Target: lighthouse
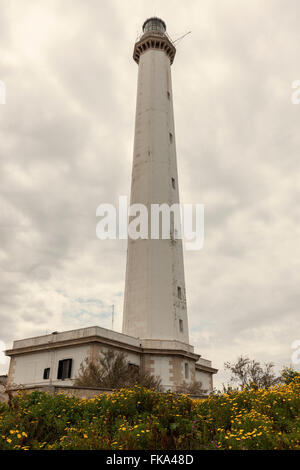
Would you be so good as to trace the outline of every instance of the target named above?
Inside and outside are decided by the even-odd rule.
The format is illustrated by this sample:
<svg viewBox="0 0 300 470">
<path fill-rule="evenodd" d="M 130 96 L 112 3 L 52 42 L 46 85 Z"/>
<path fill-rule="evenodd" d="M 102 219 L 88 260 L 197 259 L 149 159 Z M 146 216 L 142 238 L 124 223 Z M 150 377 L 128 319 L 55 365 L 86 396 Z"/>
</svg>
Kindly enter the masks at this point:
<svg viewBox="0 0 300 470">
<path fill-rule="evenodd" d="M 158 18 L 150 18 L 143 24 L 143 35 L 135 45 L 133 57 L 138 65 L 138 81 L 133 160 L 131 191 L 131 204 L 142 204 L 147 207 L 149 216 L 148 239 L 129 239 L 128 244 L 123 323 L 123 333 L 143 339 L 176 340 L 188 345 L 189 339 L 182 241 L 176 238 L 174 233 L 170 233 L 169 239 L 163 239 L 160 231 L 160 239 L 152 239 L 150 221 L 151 207 L 156 204 L 170 207 L 174 204 L 179 204 L 179 187 L 177 165 L 171 71 L 171 67 L 177 51 L 167 35 L 165 22 Z M 175 229 L 170 222 L 171 232 Z"/>
<path fill-rule="evenodd" d="M 123 321 L 123 334 L 138 338 L 143 349 L 142 362 L 146 371 L 161 377 L 165 386 L 170 388 L 179 387 L 184 383 L 190 383 L 198 380 L 207 384 L 205 388 L 212 389 L 212 375 L 217 371 L 211 367 L 211 362 L 201 358 L 196 354 L 189 342 L 189 335 L 182 239 L 176 237 L 174 221 L 170 220 L 170 238 L 164 238 L 160 229 L 160 237 L 156 239 L 151 238 L 152 206 L 170 207 L 179 203 L 179 182 L 178 178 L 171 69 L 176 53 L 176 48 L 166 32 L 166 24 L 161 18 L 153 17 L 144 21 L 142 34 L 134 46 L 133 58 L 138 66 L 138 79 L 131 188 L 131 205 L 141 204 L 147 208 L 148 216 L 148 238 L 128 239 Z"/>
</svg>

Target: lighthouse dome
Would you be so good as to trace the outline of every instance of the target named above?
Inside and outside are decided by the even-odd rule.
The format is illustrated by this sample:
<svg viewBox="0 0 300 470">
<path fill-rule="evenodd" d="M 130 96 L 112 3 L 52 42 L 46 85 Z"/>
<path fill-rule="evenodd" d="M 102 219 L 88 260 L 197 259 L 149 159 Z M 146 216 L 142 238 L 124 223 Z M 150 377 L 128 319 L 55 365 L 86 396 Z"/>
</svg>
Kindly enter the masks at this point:
<svg viewBox="0 0 300 470">
<path fill-rule="evenodd" d="M 161 19 L 157 17 L 151 17 L 144 22 L 143 27 L 143 32 L 145 33 L 153 31 L 157 31 L 163 34 L 164 33 L 166 32 L 166 26 L 165 22 Z"/>
</svg>

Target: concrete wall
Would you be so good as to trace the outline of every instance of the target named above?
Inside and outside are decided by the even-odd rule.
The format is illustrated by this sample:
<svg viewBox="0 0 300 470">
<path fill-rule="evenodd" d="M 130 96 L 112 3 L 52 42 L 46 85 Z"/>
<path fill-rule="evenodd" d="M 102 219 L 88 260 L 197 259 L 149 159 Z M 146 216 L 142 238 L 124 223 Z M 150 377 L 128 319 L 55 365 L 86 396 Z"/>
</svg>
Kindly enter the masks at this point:
<svg viewBox="0 0 300 470">
<path fill-rule="evenodd" d="M 101 328 L 95 327 L 31 338 L 14 342 L 14 348 L 6 353 L 11 356 L 9 375 L 9 388 L 16 386 L 44 386 L 63 385 L 72 386 L 82 364 L 86 358 L 96 359 L 102 350 L 112 349 L 124 352 L 128 362 L 140 366 L 144 370 L 161 379 L 164 390 L 176 390 L 183 383 L 188 384 L 195 380 L 202 382 L 204 388 L 212 392 L 212 374 L 210 370 L 211 362 L 203 359 L 193 352 L 192 346 L 178 340 L 162 340 L 152 339 L 142 340 Z M 72 371 L 71 378 L 63 380 L 57 378 L 59 361 L 72 358 Z M 195 373 L 196 361 L 205 368 L 200 372 Z M 50 375 L 48 379 L 42 379 L 46 368 L 50 368 Z M 188 375 L 186 377 L 186 367 Z"/>
<path fill-rule="evenodd" d="M 14 349 L 19 349 L 27 347 L 34 347 L 47 344 L 50 346 L 61 342 L 81 340 L 83 341 L 85 338 L 96 337 L 102 338 L 126 344 L 127 345 L 135 347 L 139 347 L 141 342 L 137 338 L 120 333 L 107 329 L 96 326 L 92 327 L 84 328 L 62 332 L 36 337 L 19 340 L 14 341 L 13 346 Z"/>
<path fill-rule="evenodd" d="M 107 348 L 98 344 L 94 345 L 87 344 L 46 351 L 35 352 L 13 357 L 9 377 L 9 387 L 13 386 L 48 385 L 72 385 L 78 374 L 81 363 L 87 358 L 99 356 L 101 350 L 106 350 Z M 72 366 L 71 379 L 67 379 L 63 380 L 57 379 L 58 368 L 59 360 L 72 359 Z M 128 353 L 126 354 L 128 362 L 138 365 L 140 365 L 140 354 Z M 42 379 L 45 368 L 50 368 L 50 377 L 46 380 Z"/>
<path fill-rule="evenodd" d="M 72 386 L 75 379 L 78 375 L 81 363 L 87 358 L 97 358 L 102 350 L 106 350 L 109 348 L 96 344 L 77 345 L 77 346 L 46 351 L 34 352 L 14 357 L 11 362 L 9 381 L 9 388 L 16 386 L 52 386 L 57 385 L 62 386 Z M 191 359 L 174 355 L 141 354 L 128 352 L 126 355 L 128 362 L 135 364 L 144 368 L 144 370 L 161 379 L 164 390 L 176 390 L 184 381 L 187 385 L 194 380 L 201 381 L 204 390 L 212 391 L 212 374 L 204 371 L 195 371 L 195 362 Z M 71 379 L 57 380 L 58 366 L 59 361 L 64 359 L 72 359 L 72 372 Z M 42 379 L 45 368 L 50 368 L 50 378 L 46 380 Z M 186 371 L 186 363 L 188 370 L 188 376 L 185 375 Z"/>
<path fill-rule="evenodd" d="M 161 377 L 164 391 L 169 390 L 175 391 L 179 390 L 183 383 L 187 385 L 191 384 L 195 381 L 201 382 L 203 391 L 205 389 L 208 393 L 212 392 L 212 373 L 204 371 L 196 371 L 195 365 L 195 361 L 190 359 L 174 355 L 154 355 L 148 354 L 144 360 L 145 370 L 155 376 Z"/>
<path fill-rule="evenodd" d="M 64 383 L 71 385 L 78 372 L 81 363 L 89 354 L 89 345 L 84 346 L 78 346 L 71 348 L 65 348 L 31 353 L 15 357 L 13 370 L 9 378 L 9 383 L 17 385 L 35 385 L 58 384 L 63 381 L 57 379 L 58 367 L 59 361 L 65 359 L 72 359 L 72 376 L 71 380 L 65 380 Z M 50 378 L 47 380 L 43 380 L 43 374 L 45 368 L 50 368 Z"/>
<path fill-rule="evenodd" d="M 195 379 L 196 381 L 201 383 L 202 385 L 202 390 L 207 390 L 208 392 L 212 392 L 213 388 L 213 378 L 212 374 L 207 373 L 202 371 L 196 370 Z"/>
<path fill-rule="evenodd" d="M 0 384 L 0 404 L 1 402 L 4 403 L 8 403 L 9 399 L 9 397 L 7 393 L 6 394 L 6 389 L 4 385 Z"/>
</svg>

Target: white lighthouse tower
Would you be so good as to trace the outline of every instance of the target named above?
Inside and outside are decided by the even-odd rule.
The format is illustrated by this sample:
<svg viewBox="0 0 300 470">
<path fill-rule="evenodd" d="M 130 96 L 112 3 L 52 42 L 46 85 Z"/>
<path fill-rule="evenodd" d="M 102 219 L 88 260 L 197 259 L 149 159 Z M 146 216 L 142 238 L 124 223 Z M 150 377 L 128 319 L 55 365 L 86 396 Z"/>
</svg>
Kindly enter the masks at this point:
<svg viewBox="0 0 300 470">
<path fill-rule="evenodd" d="M 174 124 L 171 67 L 177 50 L 167 36 L 165 23 L 160 18 L 151 18 L 143 24 L 143 37 L 134 45 L 134 60 L 139 64 L 135 132 L 131 195 L 131 204 L 142 204 L 146 206 L 150 215 L 152 204 L 172 206 L 179 203 L 179 196 Z M 123 333 L 144 339 L 177 340 L 189 344 L 182 242 L 175 239 L 175 234 L 171 233 L 169 239 L 162 239 L 162 232 L 159 239 L 151 239 L 151 225 L 149 220 L 148 239 L 129 240 L 128 246 L 123 325 Z M 171 226 L 171 232 L 175 229 Z"/>
<path fill-rule="evenodd" d="M 182 241 L 176 237 L 171 223 L 170 239 L 163 239 L 160 232 L 160 239 L 151 239 L 151 221 L 149 216 L 148 239 L 128 239 L 128 245 L 123 319 L 123 333 L 140 339 L 144 352 L 143 357 L 145 369 L 161 377 L 167 386 L 174 387 L 203 377 L 212 379 L 212 374 L 216 372 L 209 361 L 204 360 L 194 353 L 194 349 L 189 343 L 189 337 L 184 270 Z M 138 80 L 136 114 L 131 193 L 131 204 L 142 204 L 147 207 L 149 215 L 153 205 L 166 205 L 170 208 L 174 204 L 179 204 L 179 189 L 175 137 L 171 67 L 177 51 L 166 33 L 166 25 L 163 20 L 154 17 L 145 21 L 142 35 L 135 45 L 133 57 L 138 65 Z M 212 387 L 211 381 L 208 388 Z"/>
</svg>

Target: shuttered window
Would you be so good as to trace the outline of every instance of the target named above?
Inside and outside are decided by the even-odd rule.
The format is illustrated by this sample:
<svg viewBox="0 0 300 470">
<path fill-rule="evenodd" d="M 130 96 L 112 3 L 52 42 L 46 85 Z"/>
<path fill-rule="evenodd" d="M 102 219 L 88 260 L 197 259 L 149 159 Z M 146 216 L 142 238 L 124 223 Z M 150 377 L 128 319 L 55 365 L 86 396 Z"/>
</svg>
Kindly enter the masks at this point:
<svg viewBox="0 0 300 470">
<path fill-rule="evenodd" d="M 57 379 L 63 380 L 66 379 L 71 378 L 72 366 L 72 359 L 67 359 L 59 361 L 58 370 Z"/>
<path fill-rule="evenodd" d="M 188 363 L 185 363 L 185 378 L 188 379 L 189 377 L 189 367 Z"/>
</svg>

